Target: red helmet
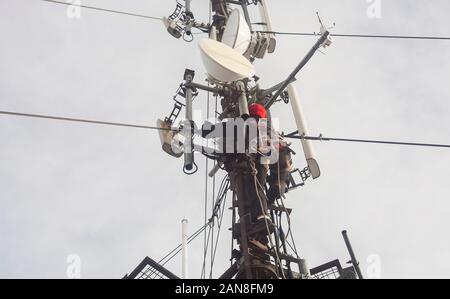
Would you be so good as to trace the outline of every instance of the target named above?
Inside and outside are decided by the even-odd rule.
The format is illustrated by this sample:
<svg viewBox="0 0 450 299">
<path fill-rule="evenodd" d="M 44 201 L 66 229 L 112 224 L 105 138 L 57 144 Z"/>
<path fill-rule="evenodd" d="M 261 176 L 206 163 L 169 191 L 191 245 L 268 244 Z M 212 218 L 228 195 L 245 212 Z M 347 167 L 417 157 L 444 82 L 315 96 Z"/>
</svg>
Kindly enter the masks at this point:
<svg viewBox="0 0 450 299">
<path fill-rule="evenodd" d="M 267 118 L 267 112 L 264 106 L 260 104 L 254 103 L 249 106 L 249 113 L 251 117 L 253 117 L 263 119 Z"/>
</svg>

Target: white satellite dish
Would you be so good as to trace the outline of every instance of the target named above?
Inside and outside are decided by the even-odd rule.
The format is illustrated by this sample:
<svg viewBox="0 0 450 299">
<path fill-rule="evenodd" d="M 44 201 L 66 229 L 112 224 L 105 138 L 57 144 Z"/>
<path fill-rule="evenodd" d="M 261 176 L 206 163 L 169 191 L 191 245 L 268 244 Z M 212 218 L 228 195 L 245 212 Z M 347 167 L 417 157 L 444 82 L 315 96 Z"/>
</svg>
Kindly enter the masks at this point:
<svg viewBox="0 0 450 299">
<path fill-rule="evenodd" d="M 251 42 L 252 35 L 249 27 L 244 17 L 239 9 L 234 9 L 230 15 L 227 21 L 226 27 L 223 34 L 222 42 L 231 47 L 243 55 L 247 51 Z"/>
<path fill-rule="evenodd" d="M 241 54 L 232 48 L 220 42 L 210 39 L 203 39 L 199 44 L 202 58 L 205 68 L 209 75 L 215 79 L 224 82 L 231 82 L 254 76 L 255 72 L 254 66 Z"/>
</svg>

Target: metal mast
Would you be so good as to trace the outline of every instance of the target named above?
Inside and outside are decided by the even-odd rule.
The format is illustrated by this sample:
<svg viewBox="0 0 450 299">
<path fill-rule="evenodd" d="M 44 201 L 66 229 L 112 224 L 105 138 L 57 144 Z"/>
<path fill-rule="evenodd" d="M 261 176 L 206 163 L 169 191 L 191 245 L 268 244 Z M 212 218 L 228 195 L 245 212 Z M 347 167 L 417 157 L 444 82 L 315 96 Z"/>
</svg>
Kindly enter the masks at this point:
<svg viewBox="0 0 450 299">
<path fill-rule="evenodd" d="M 254 156 L 246 153 L 233 153 L 219 156 L 213 154 L 206 157 L 216 159 L 218 165 L 211 175 L 222 167 L 228 174 L 233 199 L 232 204 L 233 214 L 239 217 L 233 217 L 232 236 L 238 246 L 232 253 L 233 265 L 220 277 L 225 278 L 290 278 L 307 276 L 303 259 L 299 259 L 296 251 L 294 256 L 288 252 L 287 238 L 281 224 L 283 215 L 289 219 L 291 210 L 273 203 L 268 205 L 267 187 L 260 184 L 257 178 L 260 171 Z M 160 127 L 171 127 L 184 106 L 186 110 L 182 131 L 185 138 L 184 147 L 184 170 L 188 175 L 196 171 L 194 156 L 195 145 L 193 135 L 198 124 L 194 124 L 192 117 L 193 101 L 199 90 L 210 92 L 219 97 L 222 109 L 219 120 L 249 117 L 249 103 L 260 103 L 268 109 L 282 96 L 284 100 L 289 100 L 285 91 L 288 85 L 294 81 L 297 74 L 308 62 L 319 48 L 330 42 L 328 30 L 323 30 L 320 38 L 306 56 L 285 80 L 273 87 L 264 90 L 259 87 L 258 77 L 238 76 L 234 73 L 223 75 L 222 62 L 216 62 L 207 80 L 208 86 L 194 83 L 195 71 L 186 70 L 183 82 L 174 98 L 175 106 L 170 116 L 160 123 Z M 192 30 L 196 29 L 207 33 L 210 38 L 238 50 L 250 62 L 264 58 L 267 53 L 273 53 L 276 48 L 275 34 L 269 32 L 273 30 L 266 1 L 251 1 L 211 0 L 211 8 L 212 22 L 207 24 L 197 22 L 193 13 L 190 0 L 182 1 L 178 0 L 174 13 L 163 21 L 172 36 L 190 41 L 193 39 Z M 251 200 L 255 201 L 255 194 L 264 214 L 263 235 L 257 232 L 252 205 Z M 301 175 L 302 183 L 296 183 L 291 173 L 290 180 L 292 187 L 299 187 L 309 177 L 317 178 L 320 172 L 316 163 L 314 169 L 294 170 Z M 249 11 L 251 6 L 258 6 L 261 20 L 262 31 L 255 31 L 255 26 L 251 20 Z M 179 158 L 179 154 L 167 149 L 173 143 L 173 134 L 165 132 L 162 137 L 164 151 Z M 294 96 L 295 117 L 301 118 L 296 98 Z M 292 264 L 298 264 L 298 272 L 292 271 Z M 312 166 L 313 157 L 309 157 L 308 166 Z M 248 190 L 249 181 L 256 190 Z M 297 119 L 297 123 L 304 125 L 304 119 Z M 237 31 L 230 36 L 230 31 Z M 235 58 L 238 54 L 230 53 Z M 242 39 L 247 33 L 247 39 Z M 253 199 L 249 193 L 253 193 Z M 274 223 L 278 223 L 274 228 Z"/>
<path fill-rule="evenodd" d="M 243 152 L 235 150 L 240 146 L 234 142 L 225 142 L 221 152 L 195 144 L 195 135 L 206 138 L 204 126 L 193 122 L 193 102 L 201 91 L 211 93 L 220 100 L 221 111 L 216 115 L 220 123 L 215 126 L 225 127 L 223 120 L 246 120 L 250 117 L 249 104 L 258 104 L 269 112 L 267 127 L 277 140 L 282 139 L 282 134 L 277 134 L 271 126 L 270 108 L 276 103 L 282 101 L 291 103 L 299 134 L 307 135 L 308 131 L 303 112 L 295 89 L 292 84 L 296 80 L 296 76 L 310 60 L 319 48 L 331 45 L 330 33 L 324 26 L 319 18 L 321 29 L 318 40 L 289 76 L 280 83 L 267 89 L 261 89 L 252 63 L 275 51 L 276 44 L 266 0 L 211 0 L 210 5 L 211 23 L 201 23 L 196 20 L 191 4 L 191 0 L 177 0 L 176 10 L 169 17 L 163 19 L 168 32 L 175 37 L 190 41 L 194 40 L 193 29 L 208 34 L 209 38 L 202 40 L 199 44 L 204 64 L 208 74 L 207 85 L 194 82 L 195 71 L 186 69 L 183 80 L 174 97 L 174 107 L 168 117 L 158 121 L 159 128 L 172 129 L 182 109 L 186 108 L 185 119 L 181 124 L 180 131 L 160 130 L 163 151 L 177 158 L 184 157 L 183 171 L 188 175 L 197 172 L 194 150 L 215 161 L 216 165 L 208 175 L 213 178 L 221 169 L 226 171 L 229 182 L 223 192 L 232 191 L 232 237 L 236 246 L 232 246 L 231 265 L 219 278 L 224 279 L 238 278 L 251 279 L 284 279 L 307 278 L 327 269 L 321 267 L 309 270 L 304 260 L 299 258 L 292 235 L 290 224 L 291 209 L 286 208 L 283 201 L 284 193 L 303 185 L 308 178 L 317 179 L 321 174 L 311 143 L 307 140 L 302 140 L 307 166 L 302 170 L 289 168 L 289 181 L 284 191 L 278 182 L 279 197 L 269 201 L 269 187 L 263 177 L 265 164 L 260 163 L 259 157 L 263 155 L 258 151 L 252 155 L 246 147 Z M 160 273 L 161 265 L 150 259 L 149 270 L 142 264 L 133 273 L 144 273 L 140 276 L 154 277 L 155 273 Z M 192 239 L 188 239 L 183 225 L 183 241 L 180 246 L 183 253 L 182 277 L 187 277 L 186 254 L 186 246 Z M 261 23 L 252 22 L 249 9 L 258 5 Z M 219 212 L 222 199 L 219 197 L 208 225 L 212 223 Z M 278 168 L 278 180 L 280 180 L 280 162 L 278 161 L 270 167 L 270 174 Z M 335 267 L 339 273 L 343 270 L 339 263 L 333 262 L 330 267 Z M 283 228 L 283 219 L 287 220 L 289 227 L 287 231 Z M 229 140 L 228 130 L 221 138 Z M 242 133 L 247 143 L 247 130 Z M 174 276 L 166 271 L 161 276 Z M 301 182 L 294 179 L 294 175 L 299 175 Z M 262 31 L 255 31 L 256 26 L 261 26 Z M 287 240 L 291 237 L 294 248 Z M 232 138 L 238 137 L 232 133 Z"/>
</svg>

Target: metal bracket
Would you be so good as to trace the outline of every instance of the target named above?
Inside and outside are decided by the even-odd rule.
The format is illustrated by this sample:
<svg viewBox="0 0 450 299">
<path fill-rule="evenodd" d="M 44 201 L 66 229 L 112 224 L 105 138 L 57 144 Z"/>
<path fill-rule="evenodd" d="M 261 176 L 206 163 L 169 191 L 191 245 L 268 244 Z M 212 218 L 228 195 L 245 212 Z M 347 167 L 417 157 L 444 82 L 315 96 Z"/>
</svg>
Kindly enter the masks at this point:
<svg viewBox="0 0 450 299">
<path fill-rule="evenodd" d="M 186 106 L 185 101 L 186 103 L 187 89 L 189 87 L 192 91 L 192 101 L 198 96 L 198 92 L 195 86 L 192 86 L 192 80 L 195 74 L 193 70 L 186 69 L 184 74 L 184 78 L 185 82 L 181 83 L 176 91 L 175 95 L 173 97 L 174 102 L 174 106 L 169 116 L 165 118 L 165 122 L 171 125 L 175 123 L 176 120 L 181 112 L 182 108 Z"/>
<path fill-rule="evenodd" d="M 288 191 L 290 191 L 298 188 L 304 186 L 307 179 L 311 177 L 308 166 L 307 168 L 306 166 L 303 170 L 297 169 L 295 169 L 290 173 L 289 178 L 290 185 L 288 189 Z M 299 174 L 302 181 L 303 182 L 298 183 L 295 179 L 293 175 L 295 174 L 297 173 Z"/>
<path fill-rule="evenodd" d="M 174 37 L 178 39 L 182 37 L 185 41 L 190 42 L 193 40 L 193 36 L 191 30 L 193 27 L 204 32 L 209 32 L 210 26 L 207 24 L 196 22 L 193 12 L 191 11 L 190 4 L 191 0 L 182 0 L 177 0 L 176 8 L 172 14 L 168 18 L 164 17 L 163 20 L 168 32 Z M 185 4 L 181 3 L 183 1 L 185 2 Z"/>
<path fill-rule="evenodd" d="M 165 122 L 169 124 L 174 124 L 176 120 L 181 112 L 182 108 L 186 106 L 185 105 L 184 103 L 186 99 L 186 89 L 187 85 L 183 83 L 178 87 L 178 88 L 174 96 L 173 97 L 174 103 L 175 101 L 172 111 L 169 116 L 165 118 Z M 193 94 L 193 98 L 194 100 L 197 95 L 198 97 L 198 93 L 194 86 L 192 89 L 194 90 Z"/>
<path fill-rule="evenodd" d="M 286 91 L 285 91 L 280 95 L 281 101 L 282 99 L 285 104 L 289 104 L 290 99 L 289 97 L 289 93 Z"/>
</svg>

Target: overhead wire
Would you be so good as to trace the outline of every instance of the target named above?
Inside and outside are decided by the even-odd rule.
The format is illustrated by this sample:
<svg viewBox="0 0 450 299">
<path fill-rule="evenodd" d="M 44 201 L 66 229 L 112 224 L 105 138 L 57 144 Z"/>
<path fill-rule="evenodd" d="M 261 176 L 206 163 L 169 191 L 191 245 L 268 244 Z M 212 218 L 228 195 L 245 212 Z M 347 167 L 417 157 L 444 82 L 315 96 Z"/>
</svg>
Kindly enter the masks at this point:
<svg viewBox="0 0 450 299">
<path fill-rule="evenodd" d="M 419 35 L 415 36 L 401 35 L 391 35 L 369 34 L 348 34 L 336 33 L 331 35 L 336 37 L 355 38 L 366 38 L 389 39 L 399 39 L 422 40 L 446 40 L 450 41 L 450 37 L 440 36 L 424 36 Z M 66 2 L 53 0 L 39 0 L 41 1 L 50 3 L 83 8 L 117 14 L 149 19 L 154 20 L 161 20 L 164 18 L 160 17 L 152 16 L 129 12 L 98 7 L 84 5 L 73 3 Z M 295 36 L 321 36 L 317 33 L 297 32 L 271 31 L 256 31 L 254 32 L 263 33 L 280 35 Z M 197 34 L 206 33 L 204 32 L 198 32 Z"/>
<path fill-rule="evenodd" d="M 333 141 L 340 142 L 363 143 L 378 144 L 393 145 L 408 146 L 425 147 L 448 148 L 450 148 L 450 144 L 443 144 L 421 143 L 410 142 L 398 141 L 375 140 L 365 139 L 355 139 L 345 138 L 323 137 L 321 134 L 319 137 L 305 136 L 297 136 L 289 134 L 282 137 L 286 138 L 303 140 L 320 141 Z"/>
<path fill-rule="evenodd" d="M 180 244 L 178 249 L 169 257 L 168 257 L 166 261 L 165 261 L 161 264 L 161 261 L 159 262 L 158 263 L 162 265 L 160 266 L 164 266 L 168 263 L 174 258 L 178 255 L 178 253 L 182 251 L 182 245 Z M 201 230 L 195 233 L 196 234 L 192 236 L 194 237 L 190 239 L 189 238 L 187 244 L 190 244 L 195 238 L 201 234 L 201 233 L 206 227 Z M 157 274 L 156 270 L 152 270 L 154 271 L 152 272 Z M 151 276 L 151 275 L 152 274 L 148 275 Z"/>
<path fill-rule="evenodd" d="M 176 247 L 162 258 L 163 259 L 160 259 L 158 263 L 162 263 L 162 262 L 166 263 L 171 259 L 174 257 L 172 255 L 169 260 L 165 261 L 165 260 L 174 253 L 176 255 L 179 251 L 177 250 L 181 250 L 182 246 L 182 244 L 180 244 Z M 194 240 L 203 230 L 205 230 L 209 223 L 207 223 L 204 225 L 195 232 L 188 237 L 188 244 Z"/>
<path fill-rule="evenodd" d="M 214 243 L 213 245 L 214 239 L 214 225 L 212 229 L 211 242 L 211 250 L 210 255 L 211 253 L 210 260 L 210 277 L 208 278 L 212 279 L 212 274 L 214 263 L 215 254 L 214 249 Z M 215 212 L 214 207 L 214 200 L 216 196 L 216 176 L 214 175 L 212 179 L 212 205 L 213 213 Z M 227 175 L 223 180 L 221 186 L 222 187 L 223 182 L 227 179 Z M 215 167 L 217 163 L 215 159 L 214 162 L 213 166 Z M 218 228 L 220 231 L 221 225 L 217 224 L 220 226 Z M 216 103 L 216 110 L 217 108 L 217 101 Z M 226 190 L 224 190 L 225 194 L 226 196 Z M 218 193 L 218 198 L 220 195 L 220 193 Z"/>
<path fill-rule="evenodd" d="M 52 120 L 83 123 L 110 126 L 121 127 L 145 129 L 154 130 L 178 132 L 181 130 L 177 128 L 164 128 L 152 126 L 127 123 L 114 122 L 110 122 L 97 120 L 73 118 L 39 114 L 35 114 L 7 111 L 0 111 L 0 115 L 4 115 Z M 430 143 L 422 143 L 398 141 L 377 140 L 363 139 L 341 138 L 318 136 L 319 137 L 307 136 L 299 136 L 292 133 L 291 134 L 283 135 L 284 138 L 317 141 L 331 141 L 342 142 L 361 143 L 380 144 L 393 145 L 408 146 L 427 147 L 446 148 L 450 148 L 450 144 Z"/>
<path fill-rule="evenodd" d="M 281 204 L 281 208 L 284 209 L 286 216 L 288 226 L 288 230 L 285 236 L 284 235 L 285 242 L 287 237 L 291 236 L 295 250 L 294 251 L 298 259 L 299 257 L 295 244 L 295 243 L 292 232 L 291 222 L 291 218 L 289 213 L 284 203 L 283 197 L 284 195 L 284 189 L 282 193 L 281 186 L 281 174 L 280 163 L 280 159 L 278 159 L 277 162 L 277 176 L 278 190 L 278 194 L 280 198 Z M 282 225 L 281 216 L 280 214 L 280 226 Z M 280 152 L 278 152 L 278 155 L 280 155 Z M 277 203 L 278 205 L 278 200 Z"/>
<path fill-rule="evenodd" d="M 109 9 L 98 7 L 90 6 L 67 2 L 51 0 L 39 0 L 41 1 L 50 3 L 63 5 L 77 7 L 94 10 L 106 12 L 111 13 L 124 15 L 136 17 L 149 19 L 156 20 L 162 20 L 162 18 L 153 16 L 145 15 L 134 13 L 122 11 Z"/>
<path fill-rule="evenodd" d="M 206 278 L 206 258 L 208 253 L 210 242 L 213 244 L 214 240 L 211 236 L 212 228 L 214 224 L 214 220 L 218 215 L 220 211 L 221 213 L 220 206 L 222 205 L 224 193 L 226 196 L 226 193 L 228 189 L 228 185 L 225 184 L 225 181 L 228 181 L 228 176 L 225 176 L 222 181 L 219 188 L 218 196 L 216 201 L 217 202 L 212 204 L 213 208 L 212 216 L 209 220 L 210 225 L 207 238 L 206 246 L 204 246 L 203 255 L 203 259 L 201 275 L 200 277 L 203 279 Z M 220 207 L 217 210 L 216 207 Z M 210 276 L 211 274 L 213 272 L 210 272 Z M 214 262 L 212 262 L 213 266 Z M 223 214 L 223 209 L 222 212 Z"/>
<path fill-rule="evenodd" d="M 210 234 L 213 229 L 211 227 L 208 233 L 208 240 L 206 240 L 207 235 L 205 230 L 204 239 L 203 260 L 203 264 L 201 277 L 205 279 L 206 273 L 206 261 L 209 242 L 209 238 Z M 205 191 L 204 208 L 205 220 L 207 216 L 208 200 L 208 191 L 207 193 L 208 188 L 209 168 L 208 170 L 209 164 L 209 159 L 210 158 L 206 157 L 206 161 L 205 182 Z M 207 95 L 207 120 L 210 116 L 210 93 L 208 90 Z M 209 0 L 208 15 L 208 20 L 211 20 L 211 16 L 212 12 L 211 2 Z M 212 219 L 214 219 L 214 203 L 212 203 L 212 207 L 213 213 Z M 214 188 L 215 186 L 215 179 L 212 182 Z M 212 199 L 214 202 L 214 190 L 213 191 Z M 213 236 L 211 236 L 211 240 L 213 240 Z M 213 161 L 215 165 L 215 160 L 213 160 Z M 214 221 L 212 224 L 214 225 Z M 212 264 L 212 257 L 211 262 Z M 211 270 L 212 272 L 212 265 Z M 209 81 L 208 84 L 209 87 Z"/>
<path fill-rule="evenodd" d="M 290 235 L 291 241 L 292 239 L 293 248 L 290 246 L 293 251 L 297 257 L 299 259 L 300 259 L 299 252 L 298 254 L 297 248 L 294 237 L 293 232 L 291 225 L 291 218 L 289 213 L 288 212 L 286 207 L 285 206 L 283 198 L 281 198 L 281 203 L 283 208 L 284 208 L 288 222 L 288 232 L 285 237 L 285 240 L 287 243 L 287 239 Z"/>
<path fill-rule="evenodd" d="M 37 114 L 24 113 L 18 112 L 4 111 L 0 111 L 0 114 L 5 115 L 14 116 L 43 119 L 63 121 L 71 122 L 86 123 L 92 124 L 112 126 L 121 127 L 135 128 L 144 129 L 156 130 L 165 131 L 172 131 L 177 132 L 181 130 L 174 128 L 162 128 L 153 126 L 124 123 L 114 122 L 110 122 L 95 120 L 82 119 L 76 118 L 72 118 L 56 116 Z"/>
<path fill-rule="evenodd" d="M 228 179 L 223 191 L 223 195 L 221 195 L 222 199 L 222 207 L 220 215 L 218 222 L 218 230 L 216 239 L 213 251 L 211 266 L 210 273 L 209 277 L 212 278 L 213 272 L 213 267 L 215 262 L 216 254 L 217 252 L 219 239 L 222 226 L 224 213 L 226 205 L 227 197 L 230 182 Z"/>
<path fill-rule="evenodd" d="M 223 179 L 219 187 L 219 190 L 217 194 L 217 198 L 216 202 L 211 205 L 213 206 L 212 219 L 218 217 L 218 230 L 215 243 L 214 245 L 214 234 L 211 235 L 211 252 L 210 269 L 209 278 L 212 279 L 213 270 L 217 248 L 218 243 L 222 226 L 222 224 L 228 191 L 230 186 L 230 180 L 228 175 L 223 178 Z M 213 220 L 213 224 L 215 223 Z"/>
<path fill-rule="evenodd" d="M 204 205 L 204 217 L 205 223 L 207 219 L 208 197 L 208 181 L 209 163 L 209 159 L 206 155 L 205 160 L 205 184 Z M 210 100 L 209 91 L 207 94 L 207 100 L 206 104 L 207 108 L 207 119 L 209 119 L 210 109 Z M 203 252 L 207 251 L 206 250 L 207 242 L 206 237 L 207 239 L 207 233 L 205 229 L 204 233 Z M 204 258 L 203 265 L 205 264 L 206 255 L 204 253 L 203 258 Z M 202 268 L 202 275 L 203 273 L 204 272 Z"/>
<path fill-rule="evenodd" d="M 213 270 L 215 257 L 214 242 L 214 225 L 212 228 L 211 242 L 210 263 L 210 273 L 209 278 L 212 279 Z M 213 215 L 215 212 L 214 202 L 216 195 L 216 178 L 215 174 L 212 178 L 212 209 Z M 212 5 L 212 1 L 209 1 L 208 14 L 208 21 L 210 25 L 212 22 L 212 12 L 213 8 Z M 214 115 L 216 121 L 217 109 L 217 97 L 216 95 L 215 102 Z M 227 180 L 226 176 L 222 181 L 221 185 L 219 190 L 218 197 L 222 195 L 220 193 L 223 183 Z M 218 224 L 218 229 L 219 231 L 217 237 L 218 242 L 222 219 Z M 225 202 L 227 189 L 223 190 L 225 198 L 220 198 Z M 217 162 L 214 159 L 213 164 L 214 169 Z M 208 90 L 208 99 L 209 101 L 211 93 Z M 210 82 L 208 80 L 208 86 L 210 86 Z M 218 211 L 220 213 L 220 207 Z M 221 214 L 221 220 L 223 217 Z M 215 224 L 213 221 L 213 225 Z M 208 113 L 209 116 L 209 110 Z"/>
<path fill-rule="evenodd" d="M 176 256 L 182 249 L 182 244 L 180 244 L 168 253 L 162 258 L 158 261 L 159 264 L 163 263 L 162 266 L 166 264 Z M 192 242 L 203 230 L 205 230 L 209 223 L 207 223 L 204 225 L 196 231 L 190 236 L 188 238 L 188 244 Z M 142 274 L 144 275 L 148 275 L 149 277 L 154 274 L 155 274 L 156 270 L 154 268 L 149 275 L 148 270 L 147 273 Z"/>
<path fill-rule="evenodd" d="M 206 246 L 203 253 L 203 262 L 202 266 L 201 279 L 205 279 L 206 273 L 206 261 L 207 251 L 209 247 L 210 236 L 211 232 L 211 227 L 210 225 L 208 232 L 207 241 Z"/>
<path fill-rule="evenodd" d="M 389 39 L 395 39 L 426 40 L 446 40 L 450 41 L 450 37 L 436 36 L 418 36 L 396 35 L 383 35 L 361 34 L 349 34 L 333 33 L 330 35 L 334 37 L 357 38 L 366 38 Z M 317 33 L 294 32 L 270 31 L 255 31 L 261 33 L 273 34 L 277 35 L 300 36 L 318 36 L 322 35 Z"/>
</svg>

